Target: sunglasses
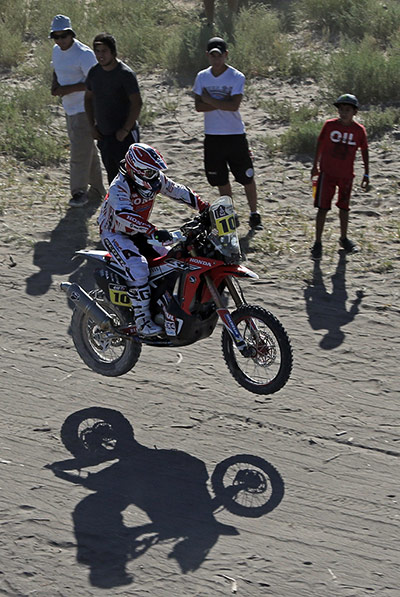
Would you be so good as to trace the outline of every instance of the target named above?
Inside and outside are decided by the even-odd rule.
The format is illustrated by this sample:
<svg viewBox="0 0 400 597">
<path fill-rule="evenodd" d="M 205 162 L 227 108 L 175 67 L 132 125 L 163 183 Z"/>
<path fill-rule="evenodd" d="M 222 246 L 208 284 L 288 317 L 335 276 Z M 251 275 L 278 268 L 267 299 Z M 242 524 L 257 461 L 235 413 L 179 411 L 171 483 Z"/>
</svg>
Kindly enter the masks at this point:
<svg viewBox="0 0 400 597">
<path fill-rule="evenodd" d="M 64 32 L 60 34 L 57 34 L 53 33 L 51 38 L 55 40 L 64 39 L 70 35 L 72 34 L 69 32 Z"/>
</svg>

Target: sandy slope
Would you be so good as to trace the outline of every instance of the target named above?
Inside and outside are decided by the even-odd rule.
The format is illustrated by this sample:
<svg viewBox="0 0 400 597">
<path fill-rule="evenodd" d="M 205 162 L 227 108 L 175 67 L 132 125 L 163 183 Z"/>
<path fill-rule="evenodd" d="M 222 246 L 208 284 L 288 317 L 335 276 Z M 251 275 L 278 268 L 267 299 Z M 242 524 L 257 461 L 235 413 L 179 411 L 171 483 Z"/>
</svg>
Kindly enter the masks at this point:
<svg viewBox="0 0 400 597">
<path fill-rule="evenodd" d="M 398 370 L 399 340 L 399 197 L 397 181 L 398 144 L 392 136 L 371 145 L 373 188 L 365 195 L 355 188 L 351 225 L 352 235 L 362 246 L 362 253 L 346 258 L 337 251 L 338 221 L 333 211 L 326 232 L 326 254 L 319 267 L 310 262 L 308 251 L 312 239 L 314 211 L 311 204 L 307 165 L 295 160 L 265 158 L 258 136 L 271 125 L 249 99 L 242 108 L 254 150 L 265 231 L 249 239 L 246 226 L 247 210 L 239 187 L 234 187 L 242 224 L 239 232 L 250 264 L 261 276 L 260 282 L 247 287 L 247 297 L 280 316 L 292 339 L 296 359 L 291 380 L 282 391 L 266 400 L 246 392 L 229 376 L 220 351 L 220 330 L 210 339 L 181 351 L 144 348 L 138 367 L 122 378 L 108 380 L 90 371 L 77 356 L 68 333 L 70 311 L 58 287 L 60 280 L 78 280 L 91 287 L 87 267 L 71 260 L 75 248 L 96 245 L 95 202 L 80 211 L 68 210 L 65 171 L 17 169 L 13 163 L 1 158 L 1 351 L 2 386 L 0 448 L 1 485 L 0 594 L 7 596 L 63 597 L 101 595 L 198 596 L 237 595 L 380 597 L 399 595 L 399 393 Z M 150 449 L 142 456 L 93 468 L 91 476 L 57 478 L 45 465 L 72 457 L 60 442 L 60 427 L 69 414 L 88 406 L 109 407 L 122 413 L 133 425 L 137 441 Z M 219 462 L 238 453 L 259 456 L 278 470 L 285 496 L 272 511 L 256 519 L 236 516 L 221 508 L 213 514 L 205 484 L 205 468 L 210 475 Z M 201 117 L 194 113 L 188 90 L 181 91 L 175 111 L 165 111 L 142 136 L 165 154 L 172 176 L 211 198 L 202 172 Z M 173 100 L 177 93 L 155 76 L 142 83 L 147 100 L 159 107 L 168 92 Z M 172 228 L 188 214 L 184 208 L 176 214 L 167 200 L 162 200 L 153 221 Z M 280 99 L 288 90 L 263 84 L 262 92 Z M 310 89 L 294 88 L 288 91 L 299 97 Z"/>
</svg>

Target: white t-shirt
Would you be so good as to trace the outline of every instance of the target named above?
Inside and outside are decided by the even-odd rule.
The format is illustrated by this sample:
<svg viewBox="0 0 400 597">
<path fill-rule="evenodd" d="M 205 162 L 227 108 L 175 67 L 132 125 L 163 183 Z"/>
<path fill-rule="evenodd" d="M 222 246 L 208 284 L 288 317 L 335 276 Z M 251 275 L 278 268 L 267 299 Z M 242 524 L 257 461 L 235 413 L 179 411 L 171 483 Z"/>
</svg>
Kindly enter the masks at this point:
<svg viewBox="0 0 400 597">
<path fill-rule="evenodd" d="M 58 82 L 62 86 L 85 82 L 87 74 L 91 67 L 97 63 L 94 52 L 87 46 L 75 38 L 72 46 L 68 49 L 64 51 L 60 49 L 58 45 L 54 45 L 52 53 L 52 65 L 56 74 Z M 73 115 L 85 111 L 84 106 L 84 91 L 79 91 L 63 96 L 62 101 L 66 114 Z"/>
<path fill-rule="evenodd" d="M 193 88 L 193 93 L 200 96 L 205 88 L 214 99 L 225 99 L 230 96 L 239 95 L 243 95 L 245 82 L 245 76 L 235 68 L 228 66 L 226 70 L 220 75 L 216 77 L 212 74 L 210 67 L 201 71 L 197 74 Z M 245 133 L 245 128 L 239 111 L 215 110 L 208 112 L 204 112 L 204 130 L 205 134 L 218 135 L 226 135 L 241 134 Z"/>
</svg>

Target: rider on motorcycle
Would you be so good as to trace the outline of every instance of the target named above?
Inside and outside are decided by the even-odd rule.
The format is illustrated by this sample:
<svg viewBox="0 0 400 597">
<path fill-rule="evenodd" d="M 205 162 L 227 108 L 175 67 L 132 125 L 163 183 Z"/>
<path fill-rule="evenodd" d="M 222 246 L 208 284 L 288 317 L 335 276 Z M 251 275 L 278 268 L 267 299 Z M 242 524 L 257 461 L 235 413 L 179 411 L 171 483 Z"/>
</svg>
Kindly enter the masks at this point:
<svg viewBox="0 0 400 597">
<path fill-rule="evenodd" d="M 164 174 L 167 166 L 161 154 L 151 146 L 141 143 L 135 143 L 130 146 L 121 164 L 119 173 L 111 184 L 102 206 L 98 220 L 101 239 L 106 248 L 125 269 L 128 287 L 128 293 L 134 310 L 137 329 L 142 335 L 150 337 L 162 332 L 162 328 L 152 321 L 150 314 L 150 287 L 148 282 L 149 270 L 147 259 L 143 254 L 143 239 L 153 239 L 161 243 L 167 243 L 172 239 L 168 230 L 159 230 L 147 220 L 151 213 L 156 195 L 160 193 L 180 202 L 186 203 L 201 212 L 210 204 L 201 200 L 199 196 L 188 187 L 176 183 Z M 168 249 L 161 245 L 152 247 L 161 255 L 165 255 Z"/>
</svg>

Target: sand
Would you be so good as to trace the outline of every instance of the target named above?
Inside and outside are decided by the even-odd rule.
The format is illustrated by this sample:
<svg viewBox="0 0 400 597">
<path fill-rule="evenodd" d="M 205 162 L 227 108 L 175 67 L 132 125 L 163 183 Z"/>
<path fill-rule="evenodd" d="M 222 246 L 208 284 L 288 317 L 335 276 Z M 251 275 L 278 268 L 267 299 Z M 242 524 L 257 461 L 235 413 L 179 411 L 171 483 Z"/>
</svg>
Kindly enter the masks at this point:
<svg viewBox="0 0 400 597">
<path fill-rule="evenodd" d="M 399 235 L 398 132 L 371 143 L 371 189 L 365 194 L 359 188 L 362 170 L 358 157 L 349 234 L 361 247 L 360 253 L 346 257 L 339 249 L 337 208 L 330 213 L 324 237 L 324 256 L 319 264 L 310 260 L 314 223 L 308 161 L 281 156 L 267 157 L 261 135 L 282 132 L 255 103 L 256 91 L 274 99 L 320 97 L 311 85 L 285 86 L 259 80 L 253 83 L 242 110 L 254 154 L 264 231 L 248 236 L 248 211 L 241 187 L 234 184 L 234 198 L 242 222 L 239 231 L 248 265 L 260 275 L 260 281 L 244 285 L 247 299 L 278 315 L 291 337 L 295 359 L 291 379 L 281 391 L 267 398 L 250 393 L 236 384 L 223 362 L 219 326 L 211 338 L 180 350 L 144 348 L 138 366 L 121 378 L 105 378 L 89 370 L 76 354 L 69 332 L 71 312 L 58 284 L 65 279 L 92 287 L 91 270 L 79 260 L 71 261 L 75 249 L 98 246 L 95 218 L 99 203 L 94 199 L 83 209 L 68 209 L 68 167 L 32 169 L 1 155 L 1 373 L 2 382 L 0 450 L 1 483 L 0 594 L 9 597 L 82 597 L 100 595 L 181 596 L 268 595 L 276 597 L 399 596 L 399 327 Z M 159 148 L 169 164 L 171 177 L 192 187 L 208 200 L 216 196 L 206 183 L 202 167 L 202 117 L 194 112 L 190 89 L 177 90 L 156 74 L 141 83 L 147 103 L 160 111 L 152 126 L 143 131 L 143 140 Z M 118 460 L 76 470 L 56 474 L 47 466 L 73 458 L 60 440 L 60 430 L 68 415 L 87 407 L 112 408 L 128 420 L 142 449 Z M 260 458 L 277 472 L 273 490 L 281 496 L 262 517 L 245 517 L 215 506 L 209 477 L 220 461 L 242 454 Z M 189 213 L 162 199 L 152 220 L 161 227 L 176 228 Z"/>
</svg>

